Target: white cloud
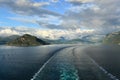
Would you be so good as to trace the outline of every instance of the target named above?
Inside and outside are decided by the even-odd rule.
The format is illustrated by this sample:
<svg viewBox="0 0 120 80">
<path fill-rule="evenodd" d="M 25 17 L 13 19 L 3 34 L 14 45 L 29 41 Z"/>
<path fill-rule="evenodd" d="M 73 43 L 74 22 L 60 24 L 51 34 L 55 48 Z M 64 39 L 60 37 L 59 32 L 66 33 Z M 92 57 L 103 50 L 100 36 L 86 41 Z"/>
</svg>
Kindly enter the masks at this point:
<svg viewBox="0 0 120 80">
<path fill-rule="evenodd" d="M 80 3 L 78 2 L 82 3 L 93 2 L 95 0 L 66 0 L 66 1 L 75 3 L 74 2 Z"/>
<path fill-rule="evenodd" d="M 117 31 L 119 31 L 120 29 L 120 10 L 119 6 L 120 0 L 93 0 L 95 1 L 91 0 L 66 0 L 72 3 L 73 4 L 74 4 L 70 9 L 69 7 L 69 11 L 66 11 L 66 12 L 63 18 L 62 17 L 63 21 L 62 21 L 65 27 L 66 25 L 69 28 L 73 28 L 73 30 L 75 25 L 75 28 L 82 28 L 89 29 L 93 29 L 99 34 L 103 34 L 112 32 Z M 78 3 L 79 1 L 79 5 Z M 88 3 L 89 2 L 91 3 Z M 83 6 L 84 5 L 86 6 Z"/>
<path fill-rule="evenodd" d="M 81 4 L 83 5 L 78 5 L 70 7 L 69 10 L 70 11 L 74 12 L 79 13 L 88 9 L 90 9 L 94 11 L 98 11 L 100 9 L 99 6 L 98 6 L 94 4 Z"/>
<path fill-rule="evenodd" d="M 10 27 L 6 28 L 2 27 L 0 29 L 0 36 L 4 36 L 17 35 L 29 34 L 34 35 L 40 38 L 56 39 L 59 39 L 61 37 L 66 37 L 64 38 L 69 39 L 80 38 L 82 34 L 83 37 L 84 35 L 93 34 L 94 32 L 94 30 L 90 29 L 92 30 L 86 30 L 88 29 L 84 30 L 77 29 L 73 30 L 64 30 L 50 29 L 38 29 L 23 27 L 16 27 L 12 28 L 14 27 Z"/>
<path fill-rule="evenodd" d="M 19 7 L 23 7 L 21 6 L 26 7 L 40 7 L 45 5 L 49 5 L 49 3 L 47 2 L 32 2 L 29 0 L 17 0 L 13 3 L 19 6 Z"/>
<path fill-rule="evenodd" d="M 59 16 L 61 14 L 59 14 L 55 12 L 53 12 L 49 10 L 43 8 L 43 6 L 47 6 L 51 3 L 47 2 L 34 2 L 30 0 L 0 0 L 0 7 L 3 7 L 4 6 L 8 8 L 13 12 L 21 15 L 25 15 L 29 16 L 27 15 L 37 16 L 41 16 L 46 14 L 51 15 Z"/>
<path fill-rule="evenodd" d="M 50 2 L 54 2 L 55 3 L 59 1 L 60 0 L 49 0 Z"/>
<path fill-rule="evenodd" d="M 33 17 L 33 19 L 29 18 L 17 17 L 8 17 L 8 19 L 9 19 L 21 22 L 26 23 L 38 24 L 37 23 L 37 19 L 36 21 Z"/>
<path fill-rule="evenodd" d="M 16 35 L 20 35 L 19 32 L 16 31 L 9 28 L 5 29 L 0 30 L 0 36 L 5 36 Z"/>
<path fill-rule="evenodd" d="M 5 6 L 10 8 L 13 12 L 21 15 L 32 16 L 36 16 L 40 19 L 31 19 L 31 20 L 20 18 L 11 18 L 11 19 L 29 23 L 38 24 L 46 28 L 49 28 L 49 30 L 47 30 L 49 33 L 48 35 L 46 31 L 46 30 L 38 30 L 28 29 L 30 30 L 25 29 L 21 30 L 15 29 L 17 32 L 26 33 L 24 32 L 35 34 L 34 32 L 36 32 L 36 36 L 38 34 L 49 37 L 50 35 L 52 38 L 62 36 L 62 35 L 67 37 L 70 33 L 72 37 L 73 36 L 77 35 L 76 36 L 83 33 L 87 34 L 87 32 L 90 33 L 92 33 L 96 31 L 98 34 L 102 34 L 120 30 L 120 10 L 119 6 L 120 0 L 65 0 L 69 3 L 65 3 L 68 4 L 70 3 L 73 4 L 63 15 L 61 15 L 55 12 L 43 8 L 43 6 L 49 6 L 50 4 L 49 2 L 51 1 L 56 2 L 60 0 L 51 0 L 48 2 L 33 2 L 30 0 L 0 0 L 0 6 Z M 95 30 L 90 32 L 89 31 L 89 30 Z M 60 30 L 55 30 L 55 29 L 59 29 Z M 85 28 L 85 32 L 83 31 Z M 62 9 L 61 7 L 60 9 Z"/>
</svg>

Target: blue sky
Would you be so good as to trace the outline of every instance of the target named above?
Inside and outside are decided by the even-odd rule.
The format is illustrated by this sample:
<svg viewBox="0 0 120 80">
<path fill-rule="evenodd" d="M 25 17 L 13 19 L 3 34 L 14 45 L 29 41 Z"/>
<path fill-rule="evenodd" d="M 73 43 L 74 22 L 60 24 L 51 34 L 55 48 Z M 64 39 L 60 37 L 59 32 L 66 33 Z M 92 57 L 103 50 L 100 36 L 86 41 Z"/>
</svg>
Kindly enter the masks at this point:
<svg viewBox="0 0 120 80">
<path fill-rule="evenodd" d="M 0 17 L 0 22 L 3 24 L 0 24 L 1 27 L 8 26 L 15 27 L 19 26 L 34 27 L 38 28 L 41 27 L 40 25 L 31 23 L 26 23 L 19 21 L 11 19 L 9 18 L 18 18 L 23 17 L 24 18 L 31 19 L 31 17 L 36 17 L 31 15 L 30 16 L 26 15 L 17 14 L 11 11 L 11 9 L 7 7 L 2 7 L 4 6 L 0 7 L 0 14 L 1 12 Z M 53 0 L 40 0 L 42 1 L 38 0 L 34 0 L 31 2 L 39 2 L 37 3 L 42 2 L 49 2 L 50 4 L 51 5 L 47 6 L 42 7 L 42 8 L 55 12 L 59 14 L 64 15 L 65 12 L 71 5 L 67 3 L 63 0 L 56 2 L 51 1 Z"/>
<path fill-rule="evenodd" d="M 42 31 L 43 30 L 50 30 L 50 32 L 45 34 L 49 35 L 54 36 L 60 35 L 61 36 L 65 35 L 70 32 L 72 34 L 73 31 L 74 35 L 78 35 L 81 34 L 81 35 L 85 34 L 85 35 L 90 33 L 91 34 L 106 34 L 112 32 L 119 31 L 120 29 L 120 10 L 119 5 L 120 1 L 118 0 L 0 0 L 0 34 L 11 34 L 7 32 L 9 32 L 13 33 L 11 32 L 13 31 L 16 33 L 21 34 L 21 32 L 27 33 L 29 33 L 33 34 L 32 30 L 30 33 L 31 28 Z M 56 33 L 56 29 L 58 31 L 62 31 L 61 34 L 58 34 L 54 35 L 54 30 Z M 13 30 L 6 32 L 6 28 L 8 31 L 8 27 L 10 30 L 10 28 Z M 66 30 L 67 32 L 67 33 L 65 32 Z"/>
</svg>

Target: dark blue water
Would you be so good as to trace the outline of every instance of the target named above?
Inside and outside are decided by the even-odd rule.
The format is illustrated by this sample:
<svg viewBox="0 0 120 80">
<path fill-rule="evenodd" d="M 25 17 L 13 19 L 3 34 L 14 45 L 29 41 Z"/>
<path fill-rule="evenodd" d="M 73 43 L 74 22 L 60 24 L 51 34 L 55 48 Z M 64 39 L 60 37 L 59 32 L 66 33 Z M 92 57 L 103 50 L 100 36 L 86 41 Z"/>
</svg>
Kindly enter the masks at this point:
<svg viewBox="0 0 120 80">
<path fill-rule="evenodd" d="M 30 80 L 33 76 L 39 69 L 44 63 L 45 62 L 53 55 L 54 50 L 56 50 L 60 48 L 62 46 L 46 46 L 30 47 L 16 47 L 4 46 L 0 46 L 0 80 Z"/>
<path fill-rule="evenodd" d="M 38 80 L 116 80 L 115 78 L 120 79 L 120 46 L 113 45 L 101 46 L 87 46 L 83 45 L 79 46 L 63 45 L 50 45 L 48 46 L 28 47 L 16 47 L 4 46 L 0 46 L 0 80 L 31 80 L 29 79 Z M 112 79 L 110 74 L 111 74 L 116 77 Z M 38 72 L 37 76 L 34 74 Z M 41 69 L 43 70 L 39 72 L 39 70 Z M 106 69 L 107 73 L 105 73 L 104 69 L 105 71 Z M 99 68 L 103 68 L 104 70 L 103 70 Z M 35 78 L 32 77 L 34 77 L 35 75 Z"/>
<path fill-rule="evenodd" d="M 120 80 L 120 46 L 118 45 L 104 45 L 100 46 L 96 46 L 87 48 L 85 51 L 89 56 L 93 59 L 101 66 L 110 73 L 112 73 L 112 75 L 114 75 Z"/>
</svg>

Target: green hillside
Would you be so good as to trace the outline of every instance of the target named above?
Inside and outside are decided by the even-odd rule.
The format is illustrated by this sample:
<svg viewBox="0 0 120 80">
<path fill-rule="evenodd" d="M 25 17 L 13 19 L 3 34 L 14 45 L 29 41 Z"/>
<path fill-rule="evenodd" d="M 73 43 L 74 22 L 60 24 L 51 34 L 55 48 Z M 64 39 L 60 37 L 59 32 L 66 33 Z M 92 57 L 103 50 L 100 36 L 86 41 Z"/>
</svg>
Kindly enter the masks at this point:
<svg viewBox="0 0 120 80">
<path fill-rule="evenodd" d="M 48 43 L 34 36 L 27 34 L 24 35 L 18 38 L 7 43 L 7 45 L 12 46 L 36 46 L 43 45 L 47 45 Z"/>
</svg>

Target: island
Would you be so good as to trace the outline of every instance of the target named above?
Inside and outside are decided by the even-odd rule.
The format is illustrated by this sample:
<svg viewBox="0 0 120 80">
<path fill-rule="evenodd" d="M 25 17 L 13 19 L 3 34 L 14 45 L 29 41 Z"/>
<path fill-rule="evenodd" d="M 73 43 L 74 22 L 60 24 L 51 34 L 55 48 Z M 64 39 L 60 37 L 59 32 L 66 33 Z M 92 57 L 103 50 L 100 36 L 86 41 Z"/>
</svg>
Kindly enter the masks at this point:
<svg viewBox="0 0 120 80">
<path fill-rule="evenodd" d="M 9 42 L 8 41 L 6 45 L 11 46 L 37 46 L 42 45 L 46 45 L 50 44 L 34 36 L 28 34 L 24 34 L 24 35 L 17 38 Z"/>
</svg>

